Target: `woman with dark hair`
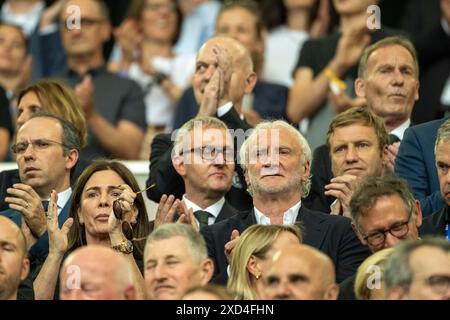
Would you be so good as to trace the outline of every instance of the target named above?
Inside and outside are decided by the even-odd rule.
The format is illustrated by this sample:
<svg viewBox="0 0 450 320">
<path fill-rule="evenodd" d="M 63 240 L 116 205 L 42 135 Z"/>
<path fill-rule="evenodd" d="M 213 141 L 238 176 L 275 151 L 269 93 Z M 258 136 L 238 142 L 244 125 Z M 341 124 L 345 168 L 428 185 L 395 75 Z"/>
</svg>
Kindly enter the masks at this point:
<svg viewBox="0 0 450 320">
<path fill-rule="evenodd" d="M 140 159 L 149 159 L 150 145 L 154 135 L 166 131 L 170 131 L 175 105 L 184 90 L 190 83 L 195 67 L 195 54 L 174 54 L 174 47 L 179 35 L 182 17 L 176 0 L 137 0 L 131 4 L 128 18 L 115 33 L 116 40 L 122 52 L 120 59 L 110 64 L 109 68 L 112 72 L 117 72 L 134 80 L 142 87 L 145 96 L 147 132 L 140 155 Z"/>
<path fill-rule="evenodd" d="M 111 247 L 124 255 L 133 270 L 133 281 L 138 289 L 140 295 L 143 296 L 142 262 L 146 236 L 149 232 L 148 216 L 142 195 L 139 191 L 139 186 L 132 173 L 122 164 L 116 161 L 99 160 L 94 162 L 85 169 L 78 179 L 73 191 L 69 218 L 61 228 L 52 224 L 51 204 L 49 208 L 47 227 L 49 236 L 49 253 L 38 275 L 33 284 L 36 299 L 52 299 L 57 285 L 58 275 L 61 264 L 67 253 L 72 251 L 84 245 L 99 245 Z"/>
</svg>

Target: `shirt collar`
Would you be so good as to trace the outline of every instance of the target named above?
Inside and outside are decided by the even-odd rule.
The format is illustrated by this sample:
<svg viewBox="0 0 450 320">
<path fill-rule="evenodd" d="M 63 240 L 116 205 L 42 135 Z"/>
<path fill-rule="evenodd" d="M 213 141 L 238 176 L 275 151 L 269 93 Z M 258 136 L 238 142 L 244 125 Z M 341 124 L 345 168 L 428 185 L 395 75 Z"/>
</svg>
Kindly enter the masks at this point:
<svg viewBox="0 0 450 320">
<path fill-rule="evenodd" d="M 300 201 L 286 211 L 283 215 L 283 225 L 290 225 L 294 224 L 297 220 L 298 213 L 301 207 L 301 201 Z M 257 224 L 266 225 L 270 225 L 271 223 L 270 219 L 255 207 L 254 206 L 254 210 Z"/>
<path fill-rule="evenodd" d="M 195 212 L 199 210 L 208 212 L 216 218 L 217 218 L 225 202 L 225 198 L 223 197 L 218 201 L 210 206 L 206 208 L 202 208 L 197 205 L 191 201 L 184 195 L 183 196 L 183 201 L 189 209 L 192 208 L 193 212 Z"/>
<path fill-rule="evenodd" d="M 406 129 L 410 126 L 412 120 L 408 119 L 399 126 L 391 131 L 390 134 L 394 134 L 395 135 L 401 140 L 403 140 L 403 136 Z"/>
</svg>

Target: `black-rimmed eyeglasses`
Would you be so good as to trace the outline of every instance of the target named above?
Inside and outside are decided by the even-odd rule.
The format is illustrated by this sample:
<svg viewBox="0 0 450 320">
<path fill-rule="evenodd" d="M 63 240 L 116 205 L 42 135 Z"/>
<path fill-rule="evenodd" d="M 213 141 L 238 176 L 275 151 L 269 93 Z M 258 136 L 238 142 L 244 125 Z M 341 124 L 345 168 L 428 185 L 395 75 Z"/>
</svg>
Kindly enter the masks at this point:
<svg viewBox="0 0 450 320">
<path fill-rule="evenodd" d="M 400 239 L 407 235 L 409 231 L 409 224 L 413 211 L 409 212 L 408 220 L 395 224 L 389 228 L 384 230 L 379 230 L 371 233 L 367 235 L 359 228 L 360 233 L 364 236 L 364 240 L 374 247 L 379 246 L 384 243 L 386 238 L 386 234 L 389 233 L 393 236 Z"/>
</svg>

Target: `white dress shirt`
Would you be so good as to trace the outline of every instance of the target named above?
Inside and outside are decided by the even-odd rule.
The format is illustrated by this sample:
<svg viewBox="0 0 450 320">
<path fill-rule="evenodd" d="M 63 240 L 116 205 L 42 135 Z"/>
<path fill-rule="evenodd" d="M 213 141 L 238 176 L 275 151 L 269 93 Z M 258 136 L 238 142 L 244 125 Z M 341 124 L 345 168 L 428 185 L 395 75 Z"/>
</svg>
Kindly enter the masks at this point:
<svg viewBox="0 0 450 320">
<path fill-rule="evenodd" d="M 394 129 L 390 132 L 388 133 L 391 134 L 395 135 L 401 140 L 403 140 L 403 136 L 406 129 L 410 126 L 411 123 L 410 118 L 403 123 L 401 125 Z"/>
<path fill-rule="evenodd" d="M 225 202 L 225 198 L 223 196 L 220 200 L 208 207 L 203 209 L 196 204 L 191 201 L 184 195 L 183 196 L 183 201 L 186 205 L 188 209 L 192 208 L 193 212 L 195 212 L 199 210 L 204 211 L 210 212 L 210 216 L 208 218 L 208 225 L 214 224 L 214 223 L 218 216 Z"/>
<path fill-rule="evenodd" d="M 57 212 L 59 217 L 59 215 L 66 204 L 69 200 L 71 196 L 72 192 L 72 188 L 70 186 L 69 188 L 59 193 L 58 194 L 57 204 L 58 210 Z M 50 198 L 48 198 L 47 201 L 50 201 Z"/>
<path fill-rule="evenodd" d="M 297 219 L 298 213 L 301 206 L 301 201 L 300 201 L 286 211 L 283 215 L 283 225 L 290 225 L 295 224 L 295 223 Z M 255 207 L 254 206 L 254 210 L 257 224 L 266 225 L 271 225 L 271 220 Z"/>
</svg>

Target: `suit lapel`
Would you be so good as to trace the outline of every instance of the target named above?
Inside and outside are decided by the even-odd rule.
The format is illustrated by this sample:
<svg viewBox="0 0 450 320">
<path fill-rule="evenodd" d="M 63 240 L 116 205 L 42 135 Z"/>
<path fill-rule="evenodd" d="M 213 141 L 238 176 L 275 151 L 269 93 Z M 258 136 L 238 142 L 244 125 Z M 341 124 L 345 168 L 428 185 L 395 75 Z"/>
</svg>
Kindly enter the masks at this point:
<svg viewBox="0 0 450 320">
<path fill-rule="evenodd" d="M 300 226 L 302 230 L 303 234 L 303 243 L 310 245 L 316 248 L 320 248 L 324 240 L 326 234 L 328 230 L 328 225 L 324 223 L 323 217 L 319 214 L 313 212 L 306 208 L 303 204 L 299 211 L 297 218 L 297 222 L 300 222 Z"/>
<path fill-rule="evenodd" d="M 215 223 L 226 219 L 230 217 L 235 215 L 238 212 L 230 205 L 229 205 L 227 201 L 225 201 L 219 214 L 216 219 Z"/>
</svg>

